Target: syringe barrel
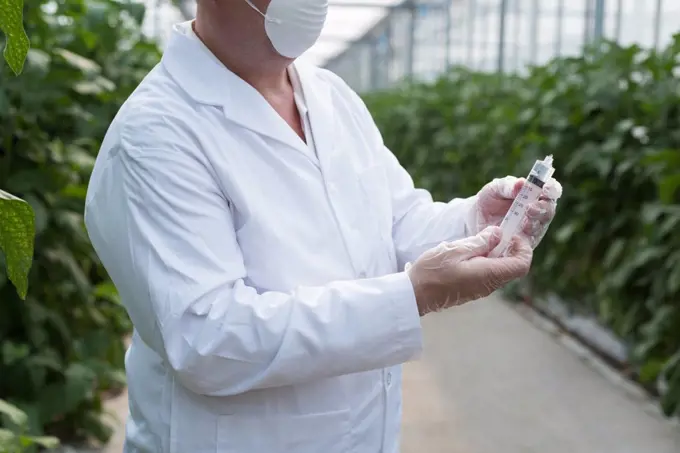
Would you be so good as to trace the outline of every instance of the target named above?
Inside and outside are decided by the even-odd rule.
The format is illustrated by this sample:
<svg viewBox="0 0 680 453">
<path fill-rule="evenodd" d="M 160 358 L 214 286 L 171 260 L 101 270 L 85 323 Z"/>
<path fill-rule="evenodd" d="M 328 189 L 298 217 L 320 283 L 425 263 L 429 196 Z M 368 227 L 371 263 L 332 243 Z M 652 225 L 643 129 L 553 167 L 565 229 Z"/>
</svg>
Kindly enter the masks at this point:
<svg viewBox="0 0 680 453">
<path fill-rule="evenodd" d="M 538 187 L 542 188 L 544 185 L 552 175 L 554 171 L 553 167 L 546 164 L 546 162 L 544 161 L 537 160 L 534 165 L 527 179 L 531 183 L 538 186 Z"/>
<path fill-rule="evenodd" d="M 537 160 L 531 170 L 527 178 L 527 182 L 513 202 L 508 212 L 500 225 L 502 229 L 502 238 L 500 243 L 488 256 L 495 257 L 501 256 L 505 253 L 512 238 L 518 231 L 526 214 L 526 210 L 530 204 L 538 200 L 543 187 L 552 175 L 554 171 L 552 164 L 552 156 L 548 156 L 542 161 Z"/>
</svg>

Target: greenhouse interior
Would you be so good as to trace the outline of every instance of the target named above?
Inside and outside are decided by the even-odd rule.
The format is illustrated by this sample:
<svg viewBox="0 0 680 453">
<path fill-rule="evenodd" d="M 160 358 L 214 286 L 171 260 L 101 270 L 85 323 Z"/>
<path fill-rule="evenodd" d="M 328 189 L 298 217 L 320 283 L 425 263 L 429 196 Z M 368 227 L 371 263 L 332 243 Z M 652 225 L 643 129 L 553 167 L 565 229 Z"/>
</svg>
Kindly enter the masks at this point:
<svg viewBox="0 0 680 453">
<path fill-rule="evenodd" d="M 313 152 L 275 198 L 227 193 L 243 182 L 219 180 L 215 186 L 225 201 L 222 217 L 236 225 L 220 237 L 243 247 L 256 243 L 257 255 L 219 256 L 202 233 L 174 223 L 170 215 L 194 212 L 189 203 L 170 203 L 160 170 L 150 165 L 148 193 L 128 196 L 168 202 L 165 226 L 156 232 L 188 235 L 187 243 L 232 271 L 235 259 L 244 269 L 213 309 L 195 305 L 191 326 L 204 324 L 202 335 L 178 330 L 162 330 L 163 348 L 193 348 L 189 368 L 216 360 L 215 373 L 250 371 L 254 386 L 243 382 L 201 394 L 185 381 L 204 368 L 184 370 L 142 336 L 125 280 L 115 279 L 97 249 L 84 215 L 95 171 L 104 171 L 114 156 L 97 159 L 111 140 L 122 107 L 161 64 L 176 25 L 193 21 L 205 1 L 213 9 L 247 1 L 267 19 L 253 15 L 276 48 L 266 0 L 7 0 L 0 3 L 0 43 L 6 60 L 0 65 L 0 453 L 680 453 L 680 3 L 667 0 L 330 0 L 320 36 L 298 58 L 321 75 L 318 80 L 338 80 L 334 95 L 353 103 L 351 120 L 344 105 L 319 103 L 306 91 L 316 83 L 302 74 L 303 98 L 291 77 L 290 105 L 301 131 L 293 138 Z M 514 211 L 527 234 L 524 274 L 501 281 L 489 269 L 499 261 L 487 250 L 431 265 L 432 252 L 471 249 L 483 226 L 503 228 Z M 245 148 L 226 158 L 252 176 L 244 193 L 255 194 L 280 183 L 287 174 L 269 173 L 288 159 L 284 144 L 245 134 L 238 117 L 224 129 Z M 451 266 L 451 286 L 477 269 L 475 277 L 484 290 L 459 303 L 423 308 L 415 270 Z M 151 393 L 184 413 L 138 406 L 154 383 L 131 385 L 140 379 L 129 362 L 136 346 L 155 354 L 143 365 L 168 374 Z M 396 305 L 401 275 L 414 284 L 405 289 L 414 307 L 409 319 L 391 307 L 388 325 L 345 294 L 364 291 L 365 304 L 391 297 Z M 350 286 L 327 277 L 358 257 L 379 268 L 366 280 L 393 278 L 387 296 L 377 286 L 363 286 L 366 272 L 356 272 Z M 277 213 L 274 223 L 238 227 L 240 202 L 269 202 L 267 220 Z M 318 177 L 321 207 L 302 206 L 294 213 L 294 187 L 309 187 Z M 279 10 L 301 15 L 327 3 L 322 0 L 270 0 Z M 167 253 L 179 257 L 180 240 L 130 252 L 151 261 Z M 186 108 L 209 119 L 186 95 L 167 100 L 167 110 Z M 195 426 L 212 440 L 183 439 L 177 425 Z M 337 223 L 338 239 L 314 240 L 326 228 L 326 214 Z M 552 156 L 553 176 L 537 180 L 537 161 Z M 423 352 L 405 358 L 415 322 Z M 195 138 L 197 162 L 213 162 L 201 146 L 216 138 Z M 333 117 L 333 139 L 318 136 L 314 128 Z M 539 224 L 521 200 L 534 195 L 540 207 Z M 321 261 L 345 237 L 346 248 L 334 262 Z M 402 237 L 410 216 L 427 211 L 408 228 L 424 237 Z M 228 319 L 251 298 L 248 320 Z M 193 281 L 176 269 L 164 270 L 188 288 Z M 330 175 L 348 171 L 337 196 Z M 222 281 L 201 281 L 212 298 Z M 281 250 L 291 254 L 290 265 L 276 268 Z M 309 239 L 296 242 L 283 232 L 307 232 Z M 359 175 L 351 172 L 359 162 L 376 158 Z M 307 271 L 295 267 L 305 259 L 319 261 Z M 123 193 L 121 181 L 109 182 L 111 194 Z M 361 226 L 341 225 L 343 215 L 351 215 Z M 257 349 L 276 336 L 276 351 Z M 255 205 L 244 207 L 256 219 L 265 218 Z M 493 221 L 484 202 L 502 210 Z M 389 267 L 382 264 L 381 247 L 388 247 Z M 400 248 L 426 242 L 415 254 Z M 195 137 L 212 129 L 191 125 Z M 140 226 L 154 216 L 139 210 Z M 398 351 L 381 361 L 382 348 Z M 225 377 L 205 378 L 217 386 Z"/>
</svg>

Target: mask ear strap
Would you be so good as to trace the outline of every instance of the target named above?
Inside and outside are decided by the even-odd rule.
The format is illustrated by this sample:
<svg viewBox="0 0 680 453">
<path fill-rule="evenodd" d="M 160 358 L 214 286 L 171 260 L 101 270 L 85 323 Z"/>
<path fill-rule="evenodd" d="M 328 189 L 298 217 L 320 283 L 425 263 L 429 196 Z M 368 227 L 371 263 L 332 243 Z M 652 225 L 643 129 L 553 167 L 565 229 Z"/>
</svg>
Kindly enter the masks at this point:
<svg viewBox="0 0 680 453">
<path fill-rule="evenodd" d="M 253 4 L 251 0 L 245 0 L 248 5 L 265 19 L 265 21 L 270 22 L 277 24 L 280 24 L 281 22 L 279 19 L 275 18 L 271 18 L 261 11 Z"/>
</svg>

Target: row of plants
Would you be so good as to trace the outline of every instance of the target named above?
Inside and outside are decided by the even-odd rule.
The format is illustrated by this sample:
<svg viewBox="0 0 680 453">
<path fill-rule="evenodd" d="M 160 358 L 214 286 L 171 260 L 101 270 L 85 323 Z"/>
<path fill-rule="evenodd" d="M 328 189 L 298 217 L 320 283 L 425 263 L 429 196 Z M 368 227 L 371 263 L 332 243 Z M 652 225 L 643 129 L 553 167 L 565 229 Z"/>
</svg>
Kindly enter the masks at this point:
<svg viewBox="0 0 680 453">
<path fill-rule="evenodd" d="M 664 50 L 650 51 L 603 41 L 576 58 L 558 58 L 545 65 L 531 68 L 526 75 L 480 73 L 454 67 L 434 83 L 404 85 L 397 88 L 364 96 L 388 146 L 413 176 L 417 184 L 431 190 L 436 199 L 473 195 L 491 178 L 509 175 L 525 176 L 535 160 L 553 154 L 557 177 L 564 186 L 564 195 L 549 233 L 536 251 L 531 274 L 522 285 L 523 295 L 538 298 L 556 294 L 578 312 L 595 315 L 602 324 L 612 329 L 628 345 L 632 364 L 644 382 L 660 382 L 662 408 L 669 416 L 680 412 L 680 177 L 680 35 Z"/>
<path fill-rule="evenodd" d="M 126 0 L 28 0 L 23 8 L 25 29 L 32 42 L 20 77 L 15 76 L 22 68 L 20 55 L 5 55 L 11 64 L 0 66 L 0 185 L 2 198 L 14 204 L 0 203 L 0 291 L 0 434 L 0 451 L 19 451 L 54 445 L 56 438 L 75 444 L 93 439 L 104 442 L 111 436 L 111 424 L 103 410 L 103 395 L 124 387 L 124 338 L 131 330 L 130 322 L 89 242 L 83 222 L 86 186 L 102 136 L 122 103 L 161 56 L 157 45 L 140 33 L 145 10 L 142 4 Z M 21 277 L 30 268 L 26 281 Z M 31 209 L 23 208 L 23 199 Z"/>
</svg>

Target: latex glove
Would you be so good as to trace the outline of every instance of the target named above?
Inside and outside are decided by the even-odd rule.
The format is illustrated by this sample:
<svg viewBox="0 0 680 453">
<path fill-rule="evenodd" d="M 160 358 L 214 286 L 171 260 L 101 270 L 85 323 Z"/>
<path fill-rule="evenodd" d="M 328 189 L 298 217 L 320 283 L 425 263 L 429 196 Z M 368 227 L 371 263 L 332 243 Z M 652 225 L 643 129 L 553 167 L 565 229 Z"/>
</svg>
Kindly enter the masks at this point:
<svg viewBox="0 0 680 453">
<path fill-rule="evenodd" d="M 506 177 L 492 180 L 479 191 L 468 222 L 469 227 L 472 233 L 478 232 L 489 226 L 499 226 L 520 190 L 526 182 L 525 178 L 518 178 L 511 176 Z M 539 200 L 535 202 L 527 208 L 527 216 L 523 221 L 520 232 L 529 242 L 532 248 L 536 248 L 543 238 L 552 220 L 555 216 L 557 201 L 562 196 L 562 186 L 556 179 L 550 178 L 543 187 Z"/>
<path fill-rule="evenodd" d="M 511 242 L 506 256 L 497 258 L 487 258 L 486 255 L 498 245 L 501 239 L 501 230 L 497 227 L 489 227 L 476 235 L 457 241 L 445 242 L 421 255 L 412 265 L 407 264 L 406 271 L 413 285 L 419 310 L 421 316 L 487 296 L 509 282 L 527 274 L 531 264 L 533 252 L 526 239 L 516 236 Z"/>
</svg>

